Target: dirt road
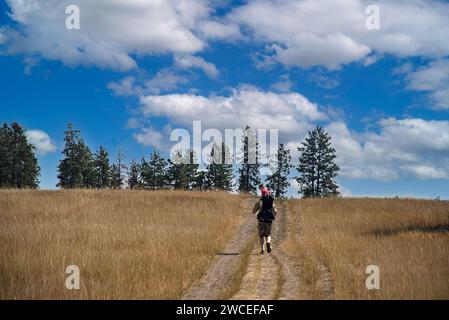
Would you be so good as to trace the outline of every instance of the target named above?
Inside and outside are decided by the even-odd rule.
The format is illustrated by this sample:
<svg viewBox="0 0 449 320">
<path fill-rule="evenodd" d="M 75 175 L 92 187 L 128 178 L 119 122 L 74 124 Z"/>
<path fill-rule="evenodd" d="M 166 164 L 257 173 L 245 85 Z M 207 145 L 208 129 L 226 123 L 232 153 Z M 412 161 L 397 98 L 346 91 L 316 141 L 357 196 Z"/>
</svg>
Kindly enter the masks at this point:
<svg viewBox="0 0 449 320">
<path fill-rule="evenodd" d="M 298 268 L 295 264 L 278 246 L 288 237 L 287 209 L 282 202 L 278 203 L 279 213 L 277 218 L 273 225 L 273 250 L 271 254 L 259 255 L 260 250 L 257 235 L 257 221 L 250 213 L 255 200 L 247 200 L 244 205 L 244 210 L 248 213 L 248 217 L 239 227 L 233 238 L 223 252 L 217 255 L 206 275 L 200 282 L 191 288 L 184 294 L 183 299 L 193 300 L 216 299 L 254 300 L 269 299 L 297 299 L 300 288 Z"/>
</svg>

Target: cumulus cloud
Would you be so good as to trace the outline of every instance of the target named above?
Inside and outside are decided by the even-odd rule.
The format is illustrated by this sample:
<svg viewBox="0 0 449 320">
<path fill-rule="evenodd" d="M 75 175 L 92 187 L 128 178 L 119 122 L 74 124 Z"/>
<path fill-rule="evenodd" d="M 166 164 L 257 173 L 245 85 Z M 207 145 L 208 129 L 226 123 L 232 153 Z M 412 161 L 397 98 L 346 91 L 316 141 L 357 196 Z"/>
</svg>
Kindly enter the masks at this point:
<svg viewBox="0 0 449 320">
<path fill-rule="evenodd" d="M 242 88 L 234 89 L 229 96 L 205 96 L 190 94 L 173 94 L 140 96 L 141 112 L 144 117 L 167 117 L 175 124 L 191 127 L 193 120 L 201 120 L 204 127 L 221 129 L 228 128 L 244 128 L 248 125 L 255 129 L 263 128 L 268 129 L 281 129 L 280 133 L 286 136 L 295 136 L 299 133 L 304 132 L 310 127 L 310 121 L 326 120 L 326 115 L 317 108 L 319 107 L 300 94 L 296 93 L 279 93 L 261 91 L 255 88 L 242 86 Z"/>
<path fill-rule="evenodd" d="M 204 0 L 182 0 L 148 1 L 134 0 L 124 1 L 99 0 L 95 1 L 85 0 L 79 0 L 75 3 L 80 8 L 81 26 L 80 30 L 67 30 L 65 26 L 66 15 L 65 10 L 68 5 L 72 5 L 73 1 L 47 0 L 6 0 L 11 12 L 10 16 L 13 21 L 19 25 L 21 33 L 6 32 L 11 42 L 8 48 L 9 53 L 39 54 L 48 59 L 59 60 L 69 65 L 85 64 L 120 70 L 127 70 L 135 68 L 137 64 L 132 55 L 137 54 L 142 55 L 158 53 L 192 53 L 203 49 L 205 42 L 197 37 L 194 30 L 197 24 L 208 17 L 211 12 L 208 1 Z"/>
<path fill-rule="evenodd" d="M 381 120 L 378 124 L 378 133 L 371 131 L 360 133 L 350 131 L 345 123 L 341 122 L 330 123 L 326 128 L 332 137 L 333 144 L 337 151 L 338 161 L 341 168 L 341 176 L 356 179 L 366 179 L 370 178 L 387 181 L 397 179 L 402 176 L 406 176 L 423 179 L 449 178 L 449 125 L 449 121 L 428 121 L 421 119 L 399 119 L 390 118 Z"/>
<path fill-rule="evenodd" d="M 227 18 L 247 30 L 253 40 L 265 43 L 271 43 L 275 52 L 272 58 L 286 65 L 305 67 L 320 65 L 333 69 L 355 61 L 371 62 L 372 52 L 378 55 L 391 54 L 399 57 L 414 56 L 424 56 L 432 58 L 444 57 L 449 54 L 449 22 L 447 18 L 449 14 L 449 4 L 441 1 L 425 0 L 375 1 L 380 10 L 380 30 L 367 30 L 365 23 L 367 16 L 365 10 L 368 5 L 373 5 L 371 0 L 359 0 L 252 0 L 232 11 Z"/>
<path fill-rule="evenodd" d="M 148 1 L 136 0 L 122 1 L 101 0 L 95 1 L 77 0 L 81 15 L 81 30 L 69 30 L 65 29 L 65 7 L 74 3 L 67 0 L 6 0 L 11 12 L 10 16 L 16 25 L 15 29 L 0 27 L 0 43 L 8 43 L 7 50 L 10 54 L 21 53 L 29 55 L 40 55 L 47 59 L 59 60 L 69 65 L 83 64 L 120 70 L 129 70 L 137 67 L 134 56 L 171 53 L 187 57 L 180 65 L 186 64 L 202 69 L 211 77 L 216 76 L 216 67 L 193 55 L 207 47 L 209 40 L 224 41 L 255 42 L 265 44 L 270 52 L 263 57 L 261 66 L 270 66 L 275 60 L 287 66 L 311 67 L 319 65 L 331 69 L 337 69 L 344 65 L 358 61 L 368 66 L 386 53 L 400 57 L 422 56 L 434 59 L 446 57 L 449 53 L 449 21 L 449 4 L 443 1 L 423 0 L 375 1 L 380 10 L 380 30 L 369 30 L 365 24 L 367 18 L 366 7 L 373 4 L 371 0 L 250 0 L 239 5 L 232 7 L 226 2 L 229 13 L 222 15 L 218 13 L 224 4 L 214 0 L 184 0 Z M 446 92 L 438 92 L 437 98 L 446 97 Z"/>
<path fill-rule="evenodd" d="M 272 84 L 271 87 L 273 89 L 276 91 L 281 92 L 289 92 L 294 85 L 294 84 L 290 79 L 289 75 L 287 74 L 281 76 L 278 82 Z"/>
<path fill-rule="evenodd" d="M 162 134 L 156 130 L 150 127 L 151 128 L 144 128 L 139 132 L 134 134 L 134 138 L 138 143 L 143 145 L 144 146 L 149 146 L 157 148 L 161 148 L 162 144 L 163 138 Z"/>
<path fill-rule="evenodd" d="M 404 166 L 400 168 L 406 172 L 409 172 L 411 176 L 420 179 L 438 179 L 449 178 L 449 176 L 448 172 L 441 168 L 435 168 L 431 166 L 427 165 L 412 165 L 408 166 Z"/>
<path fill-rule="evenodd" d="M 44 155 L 55 152 L 56 151 L 56 147 L 52 140 L 47 133 L 41 130 L 27 130 L 26 133 L 27 140 L 33 145 L 35 146 L 37 151 L 39 155 Z"/>
<path fill-rule="evenodd" d="M 285 48 L 275 44 L 272 46 L 276 53 L 274 58 L 285 65 L 290 66 L 310 67 L 320 65 L 326 66 L 329 69 L 337 69 L 344 64 L 359 60 L 366 56 L 371 52 L 370 48 L 355 41 L 347 36 L 340 33 L 334 34 L 329 34 L 322 37 L 309 33 L 304 34 L 298 34 L 285 42 Z"/>
<path fill-rule="evenodd" d="M 156 74 L 153 78 L 145 82 L 145 88 L 149 93 L 154 94 L 159 94 L 166 91 L 174 90 L 178 88 L 180 84 L 184 84 L 188 81 L 186 77 L 180 75 L 169 69 L 163 69 Z"/>
<path fill-rule="evenodd" d="M 189 55 L 179 55 L 175 56 L 175 63 L 177 67 L 185 69 L 198 68 L 204 71 L 209 78 L 214 78 L 218 77 L 219 72 L 214 64 L 205 61 L 203 58 L 195 56 Z"/>
<path fill-rule="evenodd" d="M 440 109 L 449 109 L 449 59 L 444 59 L 432 62 L 427 66 L 414 71 L 409 69 L 405 71 L 407 74 L 406 79 L 408 82 L 407 88 L 411 90 L 422 91 L 429 92 L 429 97 L 433 107 Z"/>
<path fill-rule="evenodd" d="M 118 82 L 110 82 L 107 86 L 113 93 L 114 95 L 119 96 L 129 96 L 134 95 L 138 93 L 138 89 L 134 86 L 135 78 L 131 76 L 125 78 Z"/>
<path fill-rule="evenodd" d="M 126 77 L 116 82 L 111 82 L 106 85 L 112 91 L 113 95 L 120 96 L 139 96 L 147 94 L 160 94 L 164 92 L 173 91 L 179 88 L 179 86 L 188 82 L 187 78 L 171 69 L 162 69 L 151 78 L 147 79 L 137 79 L 132 76 Z"/>
<path fill-rule="evenodd" d="M 242 39 L 243 37 L 238 24 L 227 21 L 208 20 L 204 20 L 198 24 L 198 28 L 199 32 L 203 35 L 203 37 L 207 39 L 226 40 L 225 41 Z"/>
</svg>

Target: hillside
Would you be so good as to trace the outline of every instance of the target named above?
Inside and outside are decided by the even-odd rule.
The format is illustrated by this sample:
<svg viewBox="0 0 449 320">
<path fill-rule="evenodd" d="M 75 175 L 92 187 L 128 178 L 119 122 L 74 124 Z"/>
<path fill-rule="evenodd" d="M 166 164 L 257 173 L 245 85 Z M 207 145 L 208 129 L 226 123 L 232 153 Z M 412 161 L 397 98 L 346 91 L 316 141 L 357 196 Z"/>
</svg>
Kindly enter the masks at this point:
<svg viewBox="0 0 449 320">
<path fill-rule="evenodd" d="M 249 214 L 255 198 L 214 192 L 144 191 L 14 191 L 2 190 L 0 197 L 0 299 L 322 299 L 449 299 L 449 201 L 390 199 L 320 199 L 279 201 L 279 214 L 273 226 L 273 253 L 259 256 L 255 217 Z M 80 290 L 67 290 L 65 268 L 70 265 L 79 266 L 81 282 Z M 370 265 L 378 266 L 380 271 L 380 290 L 367 290 L 365 269 Z"/>
</svg>

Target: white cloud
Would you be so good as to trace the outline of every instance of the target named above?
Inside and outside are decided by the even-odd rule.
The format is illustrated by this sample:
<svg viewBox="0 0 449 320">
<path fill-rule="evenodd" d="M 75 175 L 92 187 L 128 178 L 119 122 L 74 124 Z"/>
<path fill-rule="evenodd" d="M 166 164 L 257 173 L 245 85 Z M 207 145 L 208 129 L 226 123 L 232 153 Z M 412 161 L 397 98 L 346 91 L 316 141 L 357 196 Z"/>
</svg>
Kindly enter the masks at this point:
<svg viewBox="0 0 449 320">
<path fill-rule="evenodd" d="M 404 119 L 400 120 L 391 118 L 380 121 L 378 125 L 379 132 L 366 132 L 362 133 L 350 132 L 345 123 L 341 122 L 330 123 L 325 129 L 331 134 L 333 144 L 337 151 L 337 159 L 341 169 L 341 176 L 357 179 L 366 179 L 370 178 L 387 181 L 397 179 L 402 176 L 411 176 L 423 179 L 448 178 L 449 174 L 449 127 L 449 121 L 428 121 L 421 119 Z"/>
<path fill-rule="evenodd" d="M 152 94 L 159 94 L 165 91 L 176 90 L 180 84 L 184 84 L 188 81 L 185 77 L 178 74 L 171 70 L 167 69 L 163 69 L 156 74 L 153 78 L 145 82 L 145 89 Z"/>
<path fill-rule="evenodd" d="M 294 84 L 290 79 L 288 74 L 285 74 L 280 77 L 279 81 L 271 85 L 271 88 L 279 92 L 289 92 L 294 85 Z"/>
<path fill-rule="evenodd" d="M 214 78 L 218 77 L 219 72 L 214 64 L 205 61 L 203 58 L 190 55 L 179 55 L 175 56 L 175 63 L 177 67 L 185 69 L 196 68 L 198 68 L 204 71 L 209 78 Z"/>
<path fill-rule="evenodd" d="M 112 82 L 108 83 L 107 87 L 112 91 L 114 95 L 119 96 L 129 96 L 134 95 L 139 92 L 138 88 L 134 87 L 135 78 L 131 76 L 123 79 L 119 82 Z"/>
<path fill-rule="evenodd" d="M 432 106 L 439 109 L 449 109 L 449 58 L 432 62 L 427 66 L 414 71 L 409 70 L 406 79 L 408 82 L 407 88 L 411 90 L 423 91 L 427 91 L 431 100 Z"/>
<path fill-rule="evenodd" d="M 449 173 L 444 170 L 445 169 L 439 168 L 435 168 L 431 166 L 425 165 L 416 165 L 412 166 L 403 166 L 401 169 L 405 171 L 410 173 L 413 177 L 420 179 L 438 179 L 449 178 Z"/>
<path fill-rule="evenodd" d="M 333 69 L 357 61 L 369 65 L 386 53 L 400 57 L 423 56 L 434 59 L 449 56 L 449 4 L 443 1 L 423 0 L 375 1 L 380 9 L 380 30 L 368 30 L 365 25 L 367 6 L 373 4 L 371 0 L 250 0 L 232 9 L 223 18 L 214 14 L 224 4 L 213 0 L 156 0 L 152 1 L 136 0 L 123 1 L 113 0 L 77 0 L 81 15 L 81 30 L 69 30 L 65 28 L 65 9 L 71 2 L 67 0 L 6 0 L 11 12 L 11 17 L 17 25 L 17 29 L 0 29 L 0 43 L 8 42 L 8 53 L 13 54 L 41 55 L 47 59 L 59 60 L 69 65 L 93 65 L 120 70 L 129 70 L 137 67 L 134 56 L 171 53 L 193 57 L 193 66 L 201 68 L 211 76 L 215 74 L 214 67 L 192 55 L 208 46 L 207 40 L 255 42 L 266 44 L 272 54 L 260 64 L 266 66 L 275 61 L 291 66 L 309 67 L 318 65 Z"/>
<path fill-rule="evenodd" d="M 365 12 L 366 6 L 374 4 L 369 0 L 251 0 L 229 13 L 229 20 L 240 25 L 254 41 L 273 44 L 275 52 L 273 58 L 286 65 L 305 67 L 320 65 L 333 69 L 345 64 L 362 60 L 366 63 L 372 63 L 372 57 L 366 61 L 372 51 L 377 55 L 392 54 L 399 57 L 414 56 L 424 56 L 432 58 L 444 57 L 449 54 L 449 19 L 449 4 L 442 1 L 425 0 L 375 1 L 380 10 L 380 30 L 368 30 L 364 24 L 367 16 Z"/>
<path fill-rule="evenodd" d="M 55 152 L 56 151 L 56 147 L 51 139 L 47 133 L 41 130 L 28 130 L 27 132 L 26 130 L 26 135 L 29 142 L 35 146 L 38 153 L 39 154 L 44 155 Z"/>
<path fill-rule="evenodd" d="M 208 21 L 203 21 L 199 24 L 198 28 L 201 33 L 204 37 L 208 39 L 235 40 L 240 39 L 243 37 L 237 24 L 226 22 L 222 22 L 210 20 Z"/>
<path fill-rule="evenodd" d="M 141 127 L 142 125 L 141 121 L 137 118 L 129 118 L 127 122 L 125 127 L 128 129 L 136 129 Z"/>
<path fill-rule="evenodd" d="M 371 52 L 370 48 L 355 41 L 347 36 L 340 33 L 334 34 L 329 34 L 321 37 L 311 33 L 302 33 L 294 36 L 288 41 L 285 42 L 285 48 L 275 44 L 272 46 L 276 53 L 275 59 L 287 66 L 298 66 L 307 68 L 312 66 L 323 65 L 330 69 L 338 69 L 341 65 L 360 60 L 366 56 Z"/>
<path fill-rule="evenodd" d="M 160 0 L 154 1 L 132 0 L 125 1 L 111 0 L 79 0 L 75 3 L 80 8 L 81 26 L 80 30 L 67 30 L 65 26 L 65 8 L 74 3 L 70 1 L 50 0 L 6 0 L 11 12 L 11 18 L 16 22 L 23 33 L 19 35 L 11 32 L 7 33 L 12 42 L 8 49 L 10 53 L 39 54 L 48 59 L 59 60 L 69 65 L 94 65 L 104 68 L 110 68 L 120 70 L 127 70 L 136 68 L 136 63 L 132 56 L 136 54 L 143 55 L 158 53 L 192 53 L 202 50 L 206 43 L 195 35 L 196 25 L 203 20 L 208 18 L 211 11 L 207 0 Z"/>
<path fill-rule="evenodd" d="M 151 128 L 144 128 L 138 133 L 134 134 L 134 138 L 138 143 L 143 145 L 144 146 L 149 146 L 157 148 L 161 148 L 162 144 L 163 137 L 161 133 L 154 129 L 150 127 Z"/>
<path fill-rule="evenodd" d="M 326 115 L 318 109 L 317 105 L 298 93 L 286 93 L 280 94 L 261 91 L 255 88 L 242 86 L 241 88 L 233 90 L 231 96 L 216 96 L 212 95 L 207 97 L 199 95 L 187 94 L 150 95 L 140 97 L 141 111 L 144 117 L 168 117 L 173 124 L 191 127 L 194 120 L 201 120 L 203 127 L 222 129 L 227 128 L 243 128 L 248 125 L 255 129 L 261 128 L 272 129 L 278 128 L 284 137 L 295 136 L 302 132 L 306 132 L 309 127 L 311 121 L 326 119 Z"/>
</svg>

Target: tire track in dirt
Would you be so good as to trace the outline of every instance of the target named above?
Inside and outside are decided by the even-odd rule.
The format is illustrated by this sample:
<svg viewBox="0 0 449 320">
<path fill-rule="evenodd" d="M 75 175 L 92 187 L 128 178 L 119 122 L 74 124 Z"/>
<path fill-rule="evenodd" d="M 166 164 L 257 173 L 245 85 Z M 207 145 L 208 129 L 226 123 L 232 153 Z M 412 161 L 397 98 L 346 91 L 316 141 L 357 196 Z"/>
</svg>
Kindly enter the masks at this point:
<svg viewBox="0 0 449 320">
<path fill-rule="evenodd" d="M 230 299 L 235 300 L 252 300 L 297 299 L 300 288 L 299 268 L 289 256 L 279 247 L 288 237 L 291 229 L 288 225 L 288 211 L 286 205 L 282 202 L 278 202 L 279 213 L 273 225 L 272 234 L 273 253 L 261 255 L 259 241 L 257 234 L 257 219 L 250 214 L 238 228 L 234 236 L 224 251 L 215 258 L 205 276 L 195 285 L 184 293 L 183 299 L 190 300 L 220 299 L 227 296 L 230 292 L 229 284 L 235 279 L 236 274 L 243 264 L 247 264 L 246 269 L 238 290 Z M 247 199 L 244 204 L 245 212 L 251 213 L 255 200 Z M 252 247 L 248 261 L 241 261 L 246 258 L 241 254 Z"/>
<path fill-rule="evenodd" d="M 226 247 L 224 251 L 218 254 L 213 261 L 205 276 L 196 284 L 185 292 L 182 298 L 184 300 L 212 300 L 219 299 L 226 295 L 230 289 L 229 285 L 233 280 L 238 270 L 239 266 L 244 263 L 242 255 L 254 242 L 255 237 L 254 228 L 254 217 L 250 214 L 239 226 L 233 237 Z M 251 212 L 255 200 L 245 200 L 244 207 L 245 212 Z"/>
<path fill-rule="evenodd" d="M 298 299 L 300 287 L 301 287 L 300 280 L 299 267 L 295 261 L 288 256 L 283 250 L 275 250 L 273 253 L 281 267 L 281 286 L 278 299 L 283 300 L 293 300 Z M 280 214 L 277 219 L 278 228 L 275 234 L 280 244 L 291 236 L 292 229 L 290 225 L 290 220 L 291 214 L 288 210 L 284 202 L 280 202 L 278 205 Z"/>
<path fill-rule="evenodd" d="M 278 203 L 279 214 L 273 224 L 272 237 L 273 250 L 271 254 L 267 254 L 262 255 L 259 253 L 260 249 L 259 243 L 255 244 L 249 260 L 247 270 L 242 282 L 239 291 L 230 299 L 241 300 L 263 300 L 286 299 L 297 299 L 299 290 L 299 277 L 298 268 L 295 264 L 280 248 L 280 244 L 288 237 L 287 214 L 286 206 L 282 203 Z M 254 220 L 255 229 L 257 224 Z"/>
</svg>

